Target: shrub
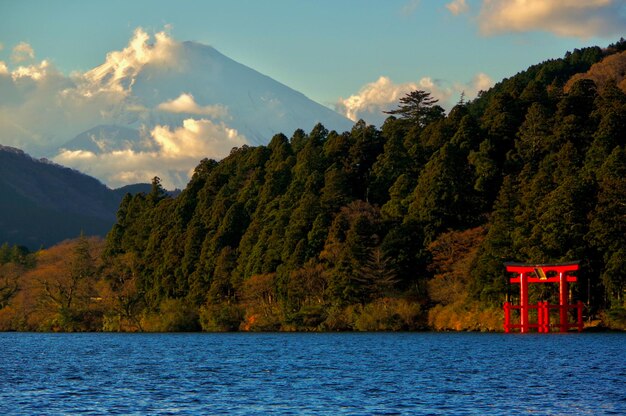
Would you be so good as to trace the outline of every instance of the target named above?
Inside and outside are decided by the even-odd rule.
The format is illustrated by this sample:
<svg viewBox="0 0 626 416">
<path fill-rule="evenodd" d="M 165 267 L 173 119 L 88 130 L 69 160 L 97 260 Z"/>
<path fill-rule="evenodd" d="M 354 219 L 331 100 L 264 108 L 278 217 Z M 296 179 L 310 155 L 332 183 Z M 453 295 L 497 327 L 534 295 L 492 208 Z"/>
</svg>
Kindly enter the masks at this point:
<svg viewBox="0 0 626 416">
<path fill-rule="evenodd" d="M 422 318 L 421 308 L 419 304 L 402 299 L 388 298 L 380 298 L 365 306 L 355 322 L 355 328 L 360 331 L 386 331 L 415 330 L 421 328 Z"/>
<path fill-rule="evenodd" d="M 201 327 L 203 331 L 210 332 L 225 332 L 236 331 L 242 322 L 243 318 L 243 314 L 241 310 L 238 306 L 226 303 L 220 303 L 222 304 L 208 305 L 201 307 L 199 317 Z"/>
<path fill-rule="evenodd" d="M 149 314 L 145 316 L 142 321 L 142 327 L 149 332 L 185 332 L 198 331 L 200 327 L 198 312 L 194 307 L 188 304 L 182 299 L 166 299 L 161 302 L 158 313 Z"/>
</svg>

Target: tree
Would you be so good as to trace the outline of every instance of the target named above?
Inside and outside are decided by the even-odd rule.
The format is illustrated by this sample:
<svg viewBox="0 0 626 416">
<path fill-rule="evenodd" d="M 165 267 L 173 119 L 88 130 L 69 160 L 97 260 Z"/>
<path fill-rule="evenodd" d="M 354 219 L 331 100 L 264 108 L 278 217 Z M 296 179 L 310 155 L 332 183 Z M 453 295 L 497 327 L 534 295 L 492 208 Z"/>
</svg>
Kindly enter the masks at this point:
<svg viewBox="0 0 626 416">
<path fill-rule="evenodd" d="M 619 306 L 623 300 L 626 287 L 626 275 L 623 270 L 626 265 L 624 260 L 626 241 L 626 151 L 621 147 L 616 147 L 602 166 L 598 173 L 599 188 L 596 207 L 590 216 L 589 234 L 587 238 L 603 255 L 604 265 L 601 275 L 609 300 L 614 306 Z"/>
<path fill-rule="evenodd" d="M 379 132 L 374 126 L 366 124 L 363 120 L 359 120 L 353 127 L 350 132 L 340 136 L 334 135 L 330 136 L 331 143 L 326 142 L 324 146 L 324 153 L 328 159 L 325 163 L 333 163 L 335 169 L 343 171 L 346 178 L 349 182 L 349 195 L 354 198 L 367 200 L 369 195 L 369 189 L 371 168 L 382 149 L 382 143 Z"/>
<path fill-rule="evenodd" d="M 547 152 L 556 150 L 552 142 L 551 131 L 551 118 L 547 109 L 538 103 L 533 103 L 527 111 L 525 119 L 518 132 L 519 139 L 515 142 L 516 149 L 524 164 L 531 166 L 534 173 L 538 167 L 539 161 L 544 157 Z"/>
<path fill-rule="evenodd" d="M 23 268 L 16 264 L 12 263 L 0 264 L 0 309 L 4 308 L 15 294 L 18 292 L 19 288 L 18 281 L 19 275 L 23 272 Z"/>
<path fill-rule="evenodd" d="M 389 117 L 385 122 L 382 129 L 382 136 L 385 140 L 383 151 L 377 158 L 372 168 L 372 177 L 371 189 L 369 193 L 369 198 L 372 202 L 382 205 L 388 201 L 389 197 L 389 189 L 399 177 L 401 175 L 408 171 L 411 166 L 411 160 L 404 145 L 404 131 L 400 127 L 395 118 Z"/>
<path fill-rule="evenodd" d="M 473 225 L 477 218 L 477 202 L 472 185 L 472 176 L 465 158 L 458 148 L 451 144 L 445 144 L 431 159 L 427 164 L 421 174 L 414 192 L 413 201 L 409 209 L 409 216 L 423 226 L 427 241 L 432 241 L 440 231 Z"/>
<path fill-rule="evenodd" d="M 464 301 L 468 298 L 469 292 L 468 287 L 471 282 L 471 272 L 474 260 L 485 235 L 485 227 L 478 227 L 462 231 L 451 231 L 443 234 L 428 246 L 432 259 L 428 269 L 435 274 L 428 284 L 428 292 L 431 300 L 445 305 Z"/>
<path fill-rule="evenodd" d="M 429 92 L 419 90 L 415 90 L 400 98 L 400 103 L 397 109 L 383 112 L 392 115 L 398 115 L 400 119 L 405 121 L 412 125 L 422 128 L 434 121 L 443 117 L 445 112 L 442 107 L 435 104 L 439 101 L 432 97 Z"/>
<path fill-rule="evenodd" d="M 151 186 L 151 190 L 147 197 L 148 201 L 155 206 L 158 202 L 166 197 L 166 193 L 161 183 L 161 179 L 157 176 L 152 179 Z"/>
<path fill-rule="evenodd" d="M 382 228 L 381 218 L 379 209 L 363 201 L 355 201 L 342 208 L 331 224 L 324 248 L 320 254 L 320 258 L 328 270 L 329 289 L 335 303 L 352 302 L 360 302 L 361 289 L 357 273 L 367 261 L 370 251 L 380 244 Z"/>
<path fill-rule="evenodd" d="M 326 273 L 324 266 L 311 260 L 302 267 L 290 273 L 288 285 L 288 300 L 290 304 L 294 304 L 298 310 L 304 306 L 322 305 L 327 302 L 326 293 L 328 283 Z"/>
<path fill-rule="evenodd" d="M 394 287 L 399 281 L 393 262 L 389 257 L 385 256 L 380 246 L 371 249 L 366 262 L 362 264 L 356 275 L 355 279 L 361 286 L 364 294 L 361 298 L 363 303 L 368 299 L 374 299 L 389 295 L 393 292 Z"/>
<path fill-rule="evenodd" d="M 50 316 L 48 324 L 50 329 L 67 331 L 90 330 L 100 329 L 97 317 L 93 316 L 94 299 L 99 298 L 95 289 L 95 259 L 100 255 L 102 243 L 98 240 L 81 237 L 77 240 L 70 241 L 38 253 L 38 266 L 30 273 L 40 288 L 42 304 L 45 308 L 44 313 Z"/>
<path fill-rule="evenodd" d="M 554 133 L 559 144 L 562 145 L 569 141 L 573 143 L 579 151 L 586 151 L 587 146 L 591 143 L 593 132 L 597 125 L 595 119 L 591 117 L 598 94 L 596 85 L 591 79 L 583 79 L 574 83 L 568 94 L 563 97 L 558 104 L 557 109 Z"/>
<path fill-rule="evenodd" d="M 349 183 L 349 179 L 345 171 L 335 164 L 334 164 L 324 173 L 324 186 L 321 191 L 320 199 L 320 203 L 323 208 L 331 212 L 335 212 L 350 201 L 351 195 Z"/>
<path fill-rule="evenodd" d="M 260 330 L 264 331 L 271 330 L 279 330 L 281 323 L 281 316 L 276 292 L 275 281 L 276 273 L 254 275 L 244 281 L 241 290 L 241 297 L 246 309 L 246 319 L 243 330 Z"/>
<path fill-rule="evenodd" d="M 474 297 L 488 303 L 499 304 L 505 289 L 505 283 L 503 277 L 503 262 L 524 260 L 519 257 L 514 247 L 514 232 L 518 226 L 515 221 L 516 215 L 516 207 L 520 204 L 518 191 L 511 177 L 507 176 L 504 179 L 489 222 L 487 234 L 479 248 L 474 263 L 471 268 L 472 281 L 470 287 Z"/>
<path fill-rule="evenodd" d="M 106 316 L 104 330 L 119 331 L 143 331 L 143 326 L 141 320 L 141 314 L 145 306 L 143 293 L 138 284 L 138 262 L 135 253 L 127 253 L 109 259 L 104 270 L 104 277 L 100 292 L 106 307 Z"/>
</svg>

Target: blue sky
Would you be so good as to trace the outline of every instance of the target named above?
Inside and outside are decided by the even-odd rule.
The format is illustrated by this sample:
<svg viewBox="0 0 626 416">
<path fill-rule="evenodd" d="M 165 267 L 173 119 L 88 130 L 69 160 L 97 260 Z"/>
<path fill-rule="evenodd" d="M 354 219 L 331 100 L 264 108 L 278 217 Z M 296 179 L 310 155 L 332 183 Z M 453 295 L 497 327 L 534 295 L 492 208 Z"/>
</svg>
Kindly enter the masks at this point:
<svg viewBox="0 0 626 416">
<path fill-rule="evenodd" d="M 181 91 L 150 108 L 131 89 L 144 66 L 171 66 L 182 41 L 189 40 L 211 45 L 227 56 L 298 91 L 354 121 L 361 119 L 380 126 L 385 117 L 383 111 L 395 108 L 403 95 L 417 89 L 428 91 L 448 110 L 457 102 L 462 91 L 469 100 L 498 81 L 547 59 L 562 57 L 569 50 L 594 45 L 607 46 L 626 34 L 626 0 L 231 0 L 227 1 L 161 0 L 0 0 L 0 144 L 21 148 L 36 157 L 45 157 L 95 176 L 110 186 L 149 181 L 155 175 L 161 176 L 166 186 L 183 186 L 199 160 L 205 157 L 223 158 L 233 146 L 252 142 L 236 127 L 222 102 L 199 102 L 189 90 Z M 100 154 L 87 149 L 69 150 L 63 147 L 72 138 L 99 125 L 132 125 L 148 147 L 105 148 L 99 141 Z M 150 117 L 165 108 L 183 115 L 180 119 Z M 89 70 L 101 66 L 96 73 L 114 74 L 108 79 Z M 125 79 L 130 87 L 122 88 L 120 80 Z"/>
<path fill-rule="evenodd" d="M 382 76 L 389 77 L 393 83 L 417 82 L 426 76 L 444 85 L 470 82 L 477 73 L 484 73 L 496 82 L 542 60 L 562 56 L 565 51 L 590 45 L 603 46 L 616 40 L 626 32 L 623 1 L 589 0 L 591 6 L 582 12 L 589 17 L 597 15 L 605 19 L 621 7 L 621 19 L 615 18 L 610 22 L 611 31 L 590 28 L 586 33 L 558 34 L 552 27 L 529 24 L 513 32 L 498 30 L 486 34 L 481 32 L 481 17 L 482 1 L 466 0 L 466 12 L 455 15 L 445 6 L 454 2 L 443 0 L 340 0 L 294 0 L 164 1 L 118 0 L 98 1 L 60 0 L 54 1 L 0 0 L 0 41 L 4 47 L 0 54 L 0 59 L 9 62 L 12 48 L 20 42 L 31 44 L 37 59 L 48 59 L 66 75 L 75 70 L 84 71 L 103 63 L 107 52 L 124 48 L 136 27 L 142 27 L 150 33 L 158 32 L 168 25 L 172 37 L 178 40 L 193 40 L 212 45 L 226 55 L 300 91 L 316 101 L 331 107 L 341 96 L 345 98 Z M 565 14 L 560 9 L 572 1 L 556 1 L 554 14 Z M 577 17 L 573 16 L 572 25 L 582 26 Z"/>
</svg>

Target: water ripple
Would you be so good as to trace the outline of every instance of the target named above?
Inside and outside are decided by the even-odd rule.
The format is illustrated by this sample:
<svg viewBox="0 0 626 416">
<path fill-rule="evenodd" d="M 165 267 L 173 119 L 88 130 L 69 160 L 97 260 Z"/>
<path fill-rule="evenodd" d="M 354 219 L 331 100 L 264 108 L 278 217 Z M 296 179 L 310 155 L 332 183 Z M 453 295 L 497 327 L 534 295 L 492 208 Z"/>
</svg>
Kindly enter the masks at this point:
<svg viewBox="0 0 626 416">
<path fill-rule="evenodd" d="M 237 415 L 264 414 L 298 415 L 343 414 L 349 415 L 470 414 L 514 414 L 521 413 L 589 415 L 625 414 L 626 334 L 575 334 L 563 336 L 526 336 L 495 334 L 101 334 L 44 334 L 0 333 L 0 414 L 13 415 L 35 414 L 140 415 L 149 414 L 172 415 L 219 414 Z"/>
</svg>

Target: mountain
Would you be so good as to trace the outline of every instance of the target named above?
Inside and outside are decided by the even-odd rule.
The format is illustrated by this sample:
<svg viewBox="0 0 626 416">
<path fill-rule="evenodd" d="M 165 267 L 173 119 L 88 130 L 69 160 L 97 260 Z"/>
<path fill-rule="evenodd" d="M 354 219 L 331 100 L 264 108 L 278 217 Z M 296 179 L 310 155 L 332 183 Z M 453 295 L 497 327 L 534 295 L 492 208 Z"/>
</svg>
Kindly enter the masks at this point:
<svg viewBox="0 0 626 416">
<path fill-rule="evenodd" d="M 59 163 L 76 168 L 98 178 L 109 185 L 119 185 L 160 176 L 167 187 L 184 187 L 194 166 L 203 158 L 220 159 L 228 155 L 232 148 L 244 145 L 266 145 L 275 134 L 283 133 L 289 136 L 298 129 L 310 130 L 319 122 L 329 129 L 342 132 L 351 129 L 353 122 L 334 111 L 311 100 L 301 93 L 225 56 L 213 47 L 194 42 L 172 42 L 164 46 L 146 44 L 141 55 L 132 48 L 119 52 L 124 59 L 108 57 L 105 63 L 83 74 L 83 82 L 78 89 L 81 97 L 100 97 L 108 93 L 106 100 L 114 103 L 102 111 L 104 123 L 90 127 L 60 147 L 60 153 L 52 157 Z M 121 179 L 117 173 L 122 169 L 126 172 Z M 85 152 L 89 152 L 91 159 L 85 160 Z"/>
<path fill-rule="evenodd" d="M 150 110 L 137 119 L 128 118 L 128 114 L 121 114 L 118 119 L 128 121 L 130 126 L 139 127 L 143 125 L 151 126 L 157 124 L 180 125 L 185 118 L 201 116 L 222 119 L 229 126 L 245 136 L 253 145 L 266 144 L 273 135 L 279 133 L 290 134 L 298 128 L 310 129 L 319 122 L 328 128 L 343 131 L 349 129 L 354 123 L 334 111 L 311 100 L 304 95 L 252 69 L 229 58 L 210 46 L 188 41 L 180 43 L 175 55 L 176 65 L 147 64 L 135 71 L 127 71 L 120 77 L 118 62 L 107 62 L 85 74 L 97 85 L 107 87 L 121 86 L 132 92 L 127 101 Z M 191 95 L 198 107 L 182 106 L 168 109 L 161 104 L 178 99 L 183 94 Z"/>
<path fill-rule="evenodd" d="M 67 238 L 72 238 L 81 234 L 105 236 L 115 221 L 115 214 L 121 200 L 127 189 L 119 191 L 110 189 L 97 180 L 79 172 L 53 163 L 45 159 L 37 160 L 18 149 L 0 145 L 0 242 L 24 245 L 31 249 L 52 245 Z M 138 185 L 138 188 L 128 189 L 143 191 L 149 190 L 150 185 Z"/>
</svg>

